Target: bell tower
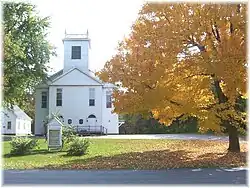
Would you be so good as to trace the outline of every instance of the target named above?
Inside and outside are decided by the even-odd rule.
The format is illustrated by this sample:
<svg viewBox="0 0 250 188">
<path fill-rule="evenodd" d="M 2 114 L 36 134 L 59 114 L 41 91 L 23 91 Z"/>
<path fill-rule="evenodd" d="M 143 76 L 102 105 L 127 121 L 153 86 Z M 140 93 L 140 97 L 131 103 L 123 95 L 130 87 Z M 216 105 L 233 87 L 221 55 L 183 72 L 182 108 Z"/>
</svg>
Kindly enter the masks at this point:
<svg viewBox="0 0 250 188">
<path fill-rule="evenodd" d="M 88 34 L 88 29 L 87 32 L 84 34 L 67 34 L 65 29 L 65 36 L 63 40 L 64 48 L 64 65 L 63 72 L 65 72 L 72 68 L 76 67 L 82 71 L 86 72 L 90 71 L 88 69 L 89 58 L 90 40 Z"/>
</svg>

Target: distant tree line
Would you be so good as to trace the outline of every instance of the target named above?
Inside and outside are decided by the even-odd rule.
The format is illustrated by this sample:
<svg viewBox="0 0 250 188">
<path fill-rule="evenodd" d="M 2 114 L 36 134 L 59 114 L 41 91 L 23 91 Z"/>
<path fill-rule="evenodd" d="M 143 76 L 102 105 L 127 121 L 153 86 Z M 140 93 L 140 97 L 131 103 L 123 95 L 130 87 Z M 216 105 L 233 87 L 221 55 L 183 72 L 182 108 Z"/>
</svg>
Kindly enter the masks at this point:
<svg viewBox="0 0 250 188">
<path fill-rule="evenodd" d="M 198 133 L 199 131 L 198 122 L 196 117 L 191 116 L 183 121 L 181 118 L 176 119 L 171 125 L 167 126 L 163 124 L 159 123 L 160 122 L 152 117 L 148 119 L 144 118 L 143 115 L 139 114 L 129 115 L 127 114 L 122 116 L 122 119 L 126 122 L 119 128 L 120 134 L 166 134 L 170 133 L 174 134 L 179 133 Z M 238 111 L 247 113 L 247 99 L 240 97 L 237 100 L 236 107 Z M 240 132 L 241 136 L 246 134 L 246 122 L 241 123 L 243 128 L 245 128 Z M 209 133 L 214 133 L 212 132 L 214 131 L 210 130 L 206 132 Z M 227 130 L 225 129 L 224 133 L 227 134 Z"/>
</svg>

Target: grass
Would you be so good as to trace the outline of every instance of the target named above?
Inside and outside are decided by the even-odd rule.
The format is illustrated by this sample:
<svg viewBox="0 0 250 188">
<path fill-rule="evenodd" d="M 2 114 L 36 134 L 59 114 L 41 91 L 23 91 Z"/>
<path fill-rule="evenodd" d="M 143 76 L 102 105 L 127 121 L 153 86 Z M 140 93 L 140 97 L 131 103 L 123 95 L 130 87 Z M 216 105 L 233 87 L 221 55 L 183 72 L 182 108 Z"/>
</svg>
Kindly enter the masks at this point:
<svg viewBox="0 0 250 188">
<path fill-rule="evenodd" d="M 175 140 L 144 140 L 140 139 L 136 140 L 100 139 L 90 139 L 90 146 L 87 154 L 80 157 L 72 157 L 66 156 L 66 151 L 56 152 L 49 152 L 47 149 L 47 145 L 44 139 L 39 139 L 40 148 L 25 156 L 9 156 L 10 148 L 10 142 L 8 141 L 3 142 L 3 168 L 6 169 L 85 169 L 154 169 L 196 167 L 231 167 L 246 166 L 247 157 L 247 144 L 241 144 L 241 153 L 227 153 L 228 142 L 220 141 Z"/>
</svg>

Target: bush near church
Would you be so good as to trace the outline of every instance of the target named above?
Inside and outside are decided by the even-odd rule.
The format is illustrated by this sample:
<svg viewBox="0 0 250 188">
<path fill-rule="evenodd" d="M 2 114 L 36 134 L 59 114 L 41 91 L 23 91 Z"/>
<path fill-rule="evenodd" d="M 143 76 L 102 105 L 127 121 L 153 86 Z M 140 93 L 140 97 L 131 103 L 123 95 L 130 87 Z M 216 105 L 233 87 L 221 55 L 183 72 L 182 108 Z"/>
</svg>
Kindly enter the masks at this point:
<svg viewBox="0 0 250 188">
<path fill-rule="evenodd" d="M 36 139 L 34 139 L 26 137 L 16 137 L 12 139 L 10 143 L 11 147 L 11 149 L 10 154 L 13 155 L 23 155 L 31 152 L 31 150 L 32 150 L 38 146 L 38 140 Z"/>
<path fill-rule="evenodd" d="M 73 127 L 73 126 L 68 125 L 64 125 L 62 128 L 62 141 L 63 147 L 69 143 L 69 142 L 73 141 L 76 136 L 78 136 L 76 131 Z"/>
<path fill-rule="evenodd" d="M 72 141 L 70 141 L 67 148 L 68 148 L 67 151 L 67 155 L 72 156 L 79 156 L 83 155 L 87 153 L 87 150 L 89 146 L 89 140 L 85 139 L 84 139 L 80 137 L 75 136 Z"/>
</svg>

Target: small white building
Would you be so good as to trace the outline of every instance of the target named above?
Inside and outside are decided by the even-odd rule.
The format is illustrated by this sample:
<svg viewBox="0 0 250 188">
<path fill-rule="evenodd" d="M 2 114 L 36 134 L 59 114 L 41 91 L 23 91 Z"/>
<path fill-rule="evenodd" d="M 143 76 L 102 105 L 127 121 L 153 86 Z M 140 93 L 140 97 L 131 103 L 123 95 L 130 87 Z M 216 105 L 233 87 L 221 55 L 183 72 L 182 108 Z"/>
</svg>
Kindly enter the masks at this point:
<svg viewBox="0 0 250 188">
<path fill-rule="evenodd" d="M 118 114 L 112 113 L 113 108 L 111 96 L 115 86 L 108 83 L 104 83 L 95 76 L 89 69 L 89 59 L 90 39 L 88 38 L 88 34 L 65 34 L 65 38 L 63 39 L 64 47 L 64 65 L 63 69 L 52 75 L 46 83 L 40 85 L 36 88 L 35 121 L 35 135 L 45 135 L 45 130 L 44 123 L 49 115 L 59 113 L 62 121 L 66 124 L 78 127 L 84 127 L 89 130 L 92 129 L 102 129 L 107 132 L 107 134 L 119 134 L 118 121 Z"/>
<path fill-rule="evenodd" d="M 26 135 L 31 134 L 31 125 L 32 119 L 21 109 L 16 105 L 13 105 L 13 108 L 6 108 L 1 110 L 1 116 L 2 130 L 2 134 L 11 135 Z"/>
</svg>

